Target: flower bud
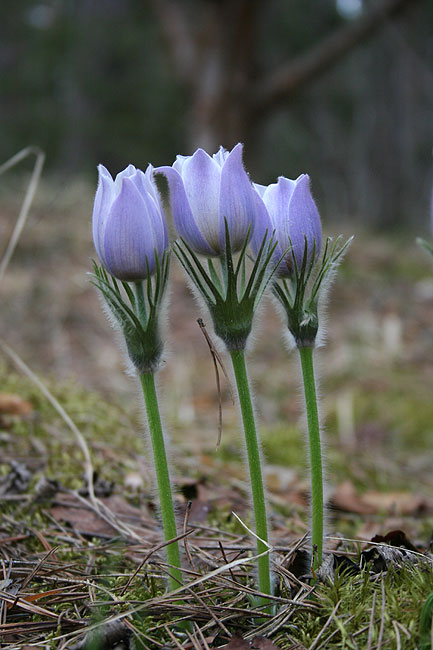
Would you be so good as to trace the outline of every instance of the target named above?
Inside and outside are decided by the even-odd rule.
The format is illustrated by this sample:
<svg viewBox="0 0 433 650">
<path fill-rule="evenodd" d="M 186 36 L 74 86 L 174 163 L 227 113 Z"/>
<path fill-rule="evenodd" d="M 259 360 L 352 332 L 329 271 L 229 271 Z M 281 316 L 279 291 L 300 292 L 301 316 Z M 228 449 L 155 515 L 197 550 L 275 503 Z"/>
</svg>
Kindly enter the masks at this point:
<svg viewBox="0 0 433 650">
<path fill-rule="evenodd" d="M 274 265 L 280 260 L 278 270 L 278 276 L 289 277 L 293 274 L 294 266 L 294 258 L 299 269 L 301 268 L 305 251 L 305 247 L 307 243 L 307 262 L 311 261 L 314 254 L 316 260 L 320 253 L 321 245 L 321 226 L 319 213 L 311 194 L 308 175 L 303 174 L 294 181 L 280 176 L 278 182 L 267 186 L 253 184 L 256 190 L 261 198 L 265 208 L 257 219 L 251 243 L 255 255 L 260 248 L 267 231 L 269 239 L 274 232 L 274 239 L 278 242 L 273 255 Z"/>
<path fill-rule="evenodd" d="M 253 229 L 256 212 L 257 200 L 256 195 L 242 162 L 242 144 L 237 144 L 230 153 L 221 147 L 219 151 L 211 157 L 204 150 L 199 149 L 191 156 L 178 156 L 172 167 L 165 166 L 157 168 L 154 172 L 163 174 L 168 182 L 170 206 L 175 227 L 178 233 L 195 252 L 208 256 L 218 256 L 225 253 L 225 219 L 227 222 L 232 252 L 240 250 L 246 239 L 249 228 Z"/>
<path fill-rule="evenodd" d="M 101 262 L 107 271 L 119 280 L 128 281 L 143 280 L 156 269 L 155 251 L 160 260 L 168 245 L 168 238 L 166 222 L 162 211 L 157 190 L 153 178 L 153 169 L 150 164 L 145 173 L 131 165 L 117 175 L 115 181 L 103 165 L 98 165 L 99 181 L 94 203 L 92 222 L 94 245 Z"/>
</svg>

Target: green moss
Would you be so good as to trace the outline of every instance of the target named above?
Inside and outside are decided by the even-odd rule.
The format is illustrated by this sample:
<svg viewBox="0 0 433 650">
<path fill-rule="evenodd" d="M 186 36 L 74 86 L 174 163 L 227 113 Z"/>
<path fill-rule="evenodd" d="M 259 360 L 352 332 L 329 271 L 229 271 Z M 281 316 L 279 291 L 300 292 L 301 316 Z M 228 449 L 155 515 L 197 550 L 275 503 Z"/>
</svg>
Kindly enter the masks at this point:
<svg viewBox="0 0 433 650">
<path fill-rule="evenodd" d="M 417 647 L 420 609 L 433 587 L 433 572 L 413 567 L 406 567 L 400 571 L 390 571 L 386 577 L 369 578 L 367 573 L 353 577 L 339 574 L 333 584 L 318 584 L 312 600 L 317 609 L 300 608 L 273 639 L 281 650 L 290 650 L 293 637 L 308 648 L 320 632 L 337 603 L 341 602 L 322 640 L 335 633 L 325 647 L 343 650 L 367 647 L 368 630 L 374 594 L 376 601 L 372 632 L 373 646 L 378 643 L 382 603 L 382 579 L 385 591 L 384 648 L 397 648 L 396 635 L 401 634 L 401 647 L 411 650 Z M 355 418 L 358 426 L 366 422 L 374 422 L 387 433 L 380 442 L 380 455 L 389 454 L 389 471 L 376 462 L 372 448 L 358 448 L 349 459 L 336 434 L 335 412 L 328 408 L 326 427 L 328 470 L 334 485 L 349 477 L 359 489 L 389 489 L 400 485 L 407 490 L 405 475 L 397 471 L 397 463 L 416 443 L 423 454 L 428 449 L 433 413 L 427 394 L 430 388 L 409 368 L 401 368 L 395 377 L 389 369 L 381 371 L 386 376 L 388 389 L 379 394 L 362 381 L 356 385 Z M 79 488 L 84 487 L 83 456 L 72 433 L 58 414 L 30 381 L 0 365 L 0 379 L 3 392 L 13 393 L 32 403 L 34 414 L 27 417 L 4 416 L 4 436 L 0 438 L 0 448 L 5 458 L 30 459 L 33 475 L 27 491 L 32 498 L 36 481 L 43 475 L 57 481 L 64 487 Z M 94 466 L 100 478 L 113 482 L 117 493 L 127 495 L 124 484 L 127 473 L 138 468 L 137 457 L 145 455 L 140 416 L 136 409 L 129 412 L 119 405 L 72 383 L 60 384 L 52 382 L 49 387 L 80 429 L 88 442 Z M 92 565 L 89 579 L 104 589 L 95 588 L 96 603 L 88 608 L 88 620 L 97 622 L 116 613 L 128 611 L 137 604 L 163 593 L 166 584 L 152 565 L 143 568 L 123 595 L 123 589 L 137 565 L 125 557 L 126 549 L 121 540 L 108 542 L 87 538 L 67 542 L 60 530 L 58 535 L 49 535 L 50 544 L 59 546 L 56 552 L 58 561 L 83 572 Z M 46 531 L 53 526 L 45 503 L 2 502 L 2 536 L 31 532 L 22 543 L 22 556 L 40 558 L 45 551 L 33 530 Z M 261 428 L 264 457 L 268 463 L 293 468 L 304 474 L 307 466 L 304 433 L 294 423 L 280 423 L 275 426 Z M 150 634 L 162 644 L 171 642 L 161 623 L 170 622 L 170 614 L 154 616 L 145 608 L 130 618 L 139 633 Z M 242 455 L 229 433 L 223 437 L 223 448 L 214 461 L 219 483 L 231 481 L 229 475 L 224 478 L 224 468 L 230 463 L 232 472 L 242 460 Z M 227 506 L 213 510 L 206 524 L 243 536 L 246 532 Z M 349 538 L 365 522 L 357 514 L 336 515 L 332 527 Z M 54 611 L 74 614 L 70 601 L 49 605 Z M 350 375 L 331 384 L 331 396 L 352 379 Z M 430 523 L 417 521 L 418 531 L 428 537 Z M 4 459 L 0 465 L 0 476 L 7 476 L 12 466 Z M 55 632 L 46 635 L 48 647 L 56 648 Z M 37 584 L 37 590 L 53 588 L 48 579 Z M 222 590 L 218 597 L 223 600 L 233 596 L 231 590 Z M 243 519 L 248 526 L 252 525 L 251 514 Z M 245 630 L 251 630 L 251 621 L 246 617 Z M 113 593 L 115 604 L 103 589 Z M 144 496 L 138 489 L 137 502 Z M 288 529 L 292 523 L 286 511 Z M 307 512 L 299 512 L 305 520 Z"/>
<path fill-rule="evenodd" d="M 261 439 L 265 458 L 268 463 L 283 466 L 297 468 L 304 468 L 307 466 L 304 442 L 304 437 L 301 431 L 295 426 L 289 424 L 285 426 L 280 425 L 271 429 L 265 428 L 261 428 Z"/>
<path fill-rule="evenodd" d="M 422 568 L 408 565 L 398 570 L 391 569 L 385 574 L 372 580 L 367 571 L 358 576 L 350 577 L 343 572 L 337 574 L 333 583 L 328 585 L 318 585 L 314 599 L 319 611 L 298 610 L 291 621 L 296 628 L 296 632 L 291 634 L 307 648 L 312 644 L 337 605 L 339 605 L 321 641 L 325 642 L 329 638 L 325 647 L 338 649 L 367 648 L 369 629 L 374 648 L 382 634 L 384 648 L 397 648 L 397 636 L 400 636 L 400 647 L 411 650 L 418 646 L 419 636 L 419 619 L 421 607 L 433 588 L 433 573 L 428 567 Z M 374 600 L 374 613 L 370 630 L 371 615 Z"/>
</svg>

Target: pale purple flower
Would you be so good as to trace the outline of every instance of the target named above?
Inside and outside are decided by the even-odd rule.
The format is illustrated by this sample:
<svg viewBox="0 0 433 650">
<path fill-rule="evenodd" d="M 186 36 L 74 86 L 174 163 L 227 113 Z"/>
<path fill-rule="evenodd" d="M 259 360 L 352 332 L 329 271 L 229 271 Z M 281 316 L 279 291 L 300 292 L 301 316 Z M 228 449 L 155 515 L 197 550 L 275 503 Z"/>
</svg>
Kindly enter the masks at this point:
<svg viewBox="0 0 433 650">
<path fill-rule="evenodd" d="M 311 261 L 314 250 L 316 258 L 319 254 L 321 247 L 321 229 L 320 216 L 310 191 L 310 180 L 308 174 L 303 174 L 295 180 L 290 180 L 284 177 L 279 177 L 278 182 L 267 186 L 253 184 L 265 207 L 256 223 L 251 243 L 252 249 L 256 255 L 267 232 L 269 240 L 274 232 L 274 241 L 278 242 L 273 255 L 274 265 L 284 256 L 278 267 L 278 275 L 288 277 L 292 276 L 294 264 L 293 257 L 294 255 L 299 270 L 302 264 L 306 241 L 308 249 L 308 261 Z"/>
<path fill-rule="evenodd" d="M 98 165 L 99 181 L 94 203 L 92 222 L 94 245 L 101 262 L 109 273 L 120 280 L 131 281 L 144 279 L 156 269 L 155 250 L 160 259 L 168 245 L 167 228 L 159 197 L 153 178 L 153 168 L 150 164 L 145 173 L 131 165 L 117 175 L 115 181 L 103 165 Z"/>
<path fill-rule="evenodd" d="M 208 256 L 217 256 L 225 253 L 225 218 L 227 221 L 233 253 L 241 248 L 247 236 L 249 226 L 253 230 L 257 207 L 257 197 L 242 162 L 242 144 L 237 144 L 230 153 L 222 147 L 214 156 L 209 156 L 203 149 L 199 149 L 191 156 L 178 156 L 172 167 L 166 166 L 157 168 L 154 172 L 164 174 L 168 182 L 170 206 L 175 227 L 179 235 L 198 253 Z"/>
</svg>

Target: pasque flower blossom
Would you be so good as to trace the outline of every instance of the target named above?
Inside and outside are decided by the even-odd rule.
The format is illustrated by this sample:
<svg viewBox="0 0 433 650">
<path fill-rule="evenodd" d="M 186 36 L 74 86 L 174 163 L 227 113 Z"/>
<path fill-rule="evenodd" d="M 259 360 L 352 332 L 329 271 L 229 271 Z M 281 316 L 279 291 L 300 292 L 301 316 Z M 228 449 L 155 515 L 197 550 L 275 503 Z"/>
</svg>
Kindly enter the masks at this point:
<svg viewBox="0 0 433 650">
<path fill-rule="evenodd" d="M 299 268 L 301 267 L 305 250 L 305 246 L 307 242 L 307 261 L 311 262 L 313 254 L 318 257 L 321 247 L 321 226 L 319 212 L 311 195 L 309 178 L 308 174 L 303 174 L 293 181 L 281 176 L 276 183 L 265 186 L 254 184 L 255 189 L 261 198 L 265 209 L 261 211 L 256 223 L 251 243 L 254 252 L 257 253 L 267 232 L 269 239 L 274 232 L 274 238 L 278 243 L 273 254 L 273 260 L 275 264 L 280 260 L 278 271 L 278 276 L 289 277 L 293 274 L 294 257 Z"/>
<path fill-rule="evenodd" d="M 93 239 L 96 250 L 102 264 L 109 273 L 120 280 L 129 281 L 141 280 L 153 273 L 156 267 L 155 252 L 160 259 L 168 246 L 167 228 L 159 197 L 153 178 L 153 168 L 150 164 L 145 173 L 131 165 L 117 175 L 115 181 L 104 165 L 98 165 L 99 181 L 94 203 L 93 216 Z"/>
<path fill-rule="evenodd" d="M 154 172 L 163 174 L 168 181 L 170 204 L 175 226 L 178 233 L 195 252 L 208 256 L 218 256 L 225 253 L 225 219 L 227 222 L 232 252 L 240 250 L 245 241 L 250 227 L 252 231 L 258 204 L 256 193 L 243 166 L 242 157 L 242 144 L 237 144 L 229 153 L 222 146 L 218 152 L 211 157 L 203 149 L 199 149 L 191 156 L 178 156 L 172 167 L 166 166 L 157 168 Z"/>
</svg>

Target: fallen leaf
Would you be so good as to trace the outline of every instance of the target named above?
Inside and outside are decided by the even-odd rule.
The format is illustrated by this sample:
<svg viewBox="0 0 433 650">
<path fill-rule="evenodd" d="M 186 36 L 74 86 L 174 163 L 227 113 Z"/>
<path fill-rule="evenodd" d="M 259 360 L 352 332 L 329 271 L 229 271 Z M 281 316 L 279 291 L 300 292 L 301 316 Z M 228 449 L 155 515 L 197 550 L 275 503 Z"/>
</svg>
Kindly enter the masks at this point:
<svg viewBox="0 0 433 650">
<path fill-rule="evenodd" d="M 72 495 L 62 493 L 58 493 L 55 498 L 55 505 L 49 510 L 54 519 L 67 522 L 79 532 L 86 535 L 92 535 L 113 536 L 116 532 L 114 528 L 95 512 Z M 113 495 L 106 498 L 102 498 L 101 502 L 118 517 L 123 521 L 125 521 L 136 529 L 149 521 L 149 516 L 146 512 L 131 505 L 119 495 Z"/>
<path fill-rule="evenodd" d="M 251 646 L 250 642 L 245 640 L 242 636 L 238 635 L 234 635 L 226 646 L 224 646 L 224 650 L 251 650 Z"/>
<path fill-rule="evenodd" d="M 261 636 L 257 636 L 253 638 L 251 642 L 246 640 L 240 635 L 234 635 L 226 646 L 224 646 L 224 650 L 279 650 L 277 646 L 269 639 L 265 637 Z"/>
<path fill-rule="evenodd" d="M 32 404 L 28 401 L 15 394 L 4 393 L 0 393 L 0 414 L 4 414 L 22 416 L 26 416 L 33 412 L 33 408 Z"/>
<path fill-rule="evenodd" d="M 376 512 L 384 511 L 388 513 L 406 515 L 415 515 L 424 512 L 431 512 L 433 509 L 433 501 L 426 498 L 420 495 L 413 494 L 406 492 L 392 492 L 386 493 L 371 491 L 362 495 L 362 501 Z"/>
<path fill-rule="evenodd" d="M 278 650 L 278 646 L 277 646 L 269 639 L 262 636 L 257 636 L 253 638 L 252 643 L 251 650 Z"/>
<path fill-rule="evenodd" d="M 334 507 L 340 510 L 361 514 L 374 514 L 374 509 L 372 505 L 365 504 L 362 500 L 361 496 L 356 491 L 355 487 L 351 481 L 345 481 L 339 485 L 331 498 L 331 502 Z"/>
<path fill-rule="evenodd" d="M 55 520 L 65 522 L 69 524 L 80 533 L 86 535 L 101 535 L 110 537 L 115 535 L 115 529 L 106 522 L 94 512 L 80 505 L 78 501 L 73 501 L 71 498 L 71 501 L 62 505 L 56 505 L 50 508 L 50 514 Z"/>
<path fill-rule="evenodd" d="M 410 542 L 403 530 L 392 530 L 383 536 L 379 535 L 375 535 L 371 540 L 372 542 L 379 543 L 384 543 L 396 547 L 404 548 L 417 553 L 418 549 Z"/>
<path fill-rule="evenodd" d="M 333 506 L 338 509 L 359 514 L 371 514 L 380 513 L 410 515 L 414 515 L 424 512 L 433 512 L 433 500 L 423 496 L 414 494 L 407 492 L 388 492 L 368 491 L 363 494 L 359 494 L 351 481 L 346 481 L 338 486 L 331 499 Z"/>
</svg>

